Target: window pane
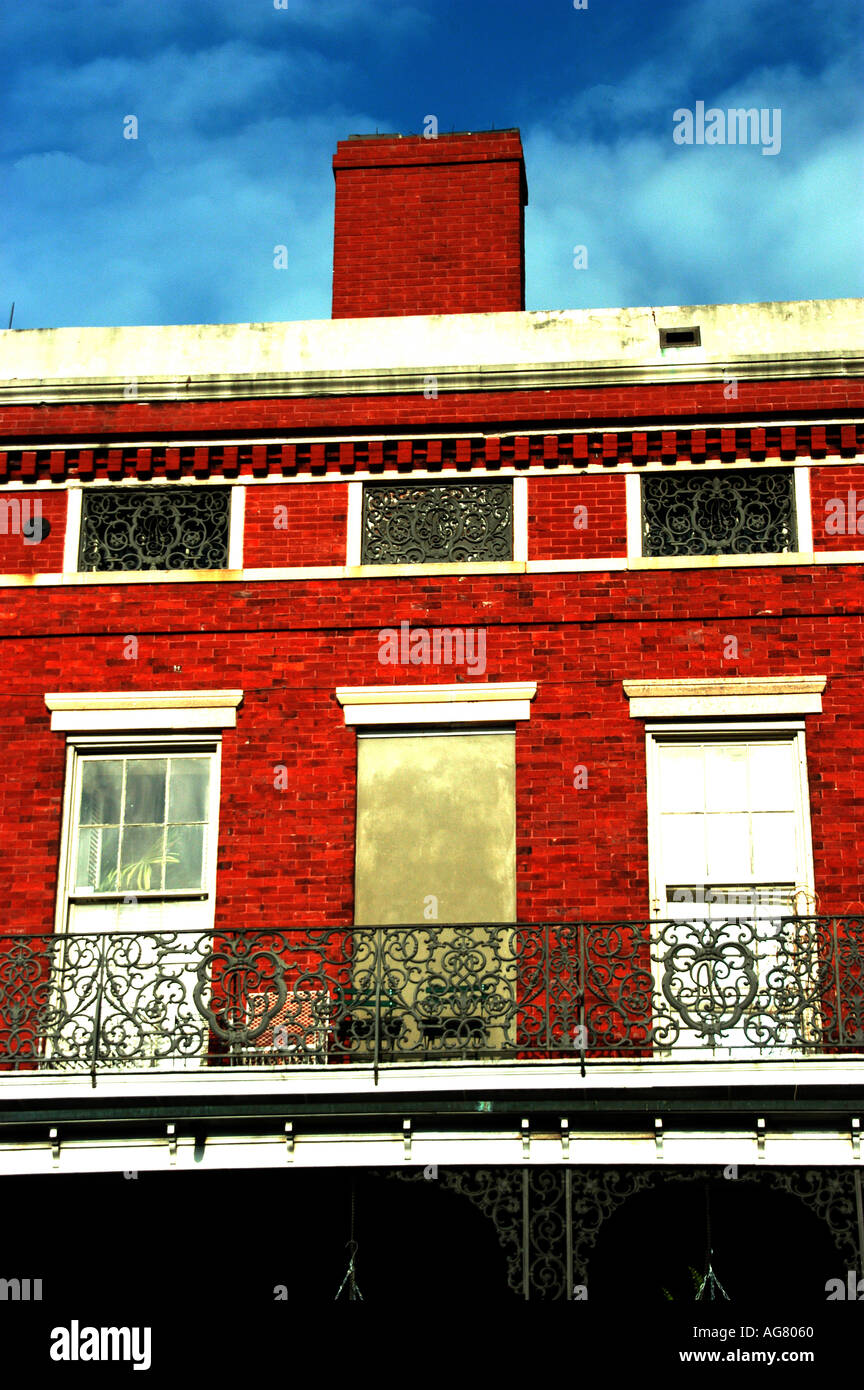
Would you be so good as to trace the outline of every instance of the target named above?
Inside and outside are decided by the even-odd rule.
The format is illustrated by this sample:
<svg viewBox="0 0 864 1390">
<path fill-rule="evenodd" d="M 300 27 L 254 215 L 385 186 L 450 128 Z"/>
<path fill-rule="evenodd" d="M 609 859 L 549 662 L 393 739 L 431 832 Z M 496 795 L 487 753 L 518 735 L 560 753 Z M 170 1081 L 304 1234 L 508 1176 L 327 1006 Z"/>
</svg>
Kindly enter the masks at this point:
<svg viewBox="0 0 864 1390">
<path fill-rule="evenodd" d="M 203 822 L 207 817 L 209 782 L 209 761 L 204 758 L 171 759 L 168 821 L 173 823 L 192 822 Z"/>
<path fill-rule="evenodd" d="M 512 487 L 509 482 L 465 483 L 455 482 L 446 484 L 411 483 L 363 485 L 362 564 L 449 562 L 511 560 L 513 555 L 513 522 Z"/>
<path fill-rule="evenodd" d="M 84 761 L 82 769 L 80 814 L 79 823 L 83 825 L 118 825 L 120 820 L 122 773 L 122 760 L 93 760 Z"/>
<path fill-rule="evenodd" d="M 748 765 L 748 746 L 744 744 L 727 744 L 714 746 L 708 745 L 705 749 L 706 809 L 710 811 L 734 811 L 747 809 L 748 801 L 747 769 Z"/>
<path fill-rule="evenodd" d="M 685 815 L 663 815 L 661 819 L 662 851 L 663 872 L 667 883 L 698 883 L 704 880 L 706 872 L 704 817 L 700 814 Z"/>
<path fill-rule="evenodd" d="M 727 473 L 686 471 L 650 474 L 641 478 L 642 502 L 643 553 L 648 556 L 790 552 L 797 548 L 792 469 L 736 470 Z"/>
<path fill-rule="evenodd" d="M 120 879 L 118 890 L 143 891 L 163 888 L 164 829 L 160 824 L 124 829 L 122 841 Z"/>
<path fill-rule="evenodd" d="M 704 807 L 704 757 L 702 748 L 670 745 L 660 748 L 660 777 L 661 811 L 701 811 Z"/>
<path fill-rule="evenodd" d="M 731 882 L 745 881 L 752 874 L 750 844 L 750 817 L 744 812 L 740 814 L 717 813 L 706 816 L 706 828 L 708 847 L 708 881 Z"/>
<path fill-rule="evenodd" d="M 137 759 L 127 762 L 126 795 L 124 814 L 124 824 L 157 824 L 164 823 L 167 759 Z"/>
<path fill-rule="evenodd" d="M 81 828 L 79 839 L 75 883 L 77 890 L 112 891 L 115 886 L 119 832 L 118 828 L 104 828 Z"/>
<path fill-rule="evenodd" d="M 169 826 L 168 837 L 168 852 L 165 869 L 165 888 L 174 890 L 195 889 L 203 887 L 204 858 L 204 839 L 205 827 L 201 825 Z"/>
<path fill-rule="evenodd" d="M 753 745 L 751 749 L 751 805 L 754 810 L 792 810 L 796 803 L 796 772 L 793 744 Z"/>
<path fill-rule="evenodd" d="M 797 851 L 794 813 L 758 813 L 753 815 L 753 850 L 754 872 L 758 877 L 768 880 L 796 882 Z"/>
</svg>

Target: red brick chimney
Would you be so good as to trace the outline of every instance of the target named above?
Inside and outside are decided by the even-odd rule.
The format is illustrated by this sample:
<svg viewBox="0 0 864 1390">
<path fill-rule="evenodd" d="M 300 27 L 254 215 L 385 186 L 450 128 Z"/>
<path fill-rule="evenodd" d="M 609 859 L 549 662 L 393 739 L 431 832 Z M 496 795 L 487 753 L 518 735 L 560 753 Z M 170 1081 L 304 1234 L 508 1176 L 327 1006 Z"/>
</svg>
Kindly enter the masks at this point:
<svg viewBox="0 0 864 1390">
<path fill-rule="evenodd" d="M 529 199 L 519 130 L 443 134 L 433 139 L 411 135 L 356 136 L 338 143 L 333 165 L 336 188 L 332 318 L 469 313 L 524 310 L 524 206 Z"/>
</svg>

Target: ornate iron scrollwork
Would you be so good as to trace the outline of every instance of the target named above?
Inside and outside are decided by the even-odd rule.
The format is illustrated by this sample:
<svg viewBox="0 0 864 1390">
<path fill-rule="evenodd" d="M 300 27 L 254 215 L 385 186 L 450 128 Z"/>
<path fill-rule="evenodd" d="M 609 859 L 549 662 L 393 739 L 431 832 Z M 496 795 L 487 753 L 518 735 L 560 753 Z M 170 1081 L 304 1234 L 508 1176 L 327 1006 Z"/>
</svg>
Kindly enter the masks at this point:
<svg viewBox="0 0 864 1390">
<path fill-rule="evenodd" d="M 513 557 L 513 525 L 512 488 L 510 482 L 470 483 L 455 482 L 446 484 L 365 485 L 363 494 L 362 564 L 396 564 L 444 562 L 507 561 Z"/>
<path fill-rule="evenodd" d="M 724 473 L 685 472 L 648 474 L 642 478 L 642 514 L 643 552 L 645 556 L 769 553 L 794 551 L 797 547 L 792 470 L 734 470 Z"/>
<path fill-rule="evenodd" d="M 276 1065 L 303 1059 L 325 1064 L 438 1062 L 466 1058 L 514 1061 L 652 1057 L 659 1062 L 718 1049 L 742 1057 L 832 1057 L 864 1051 L 864 919 L 856 918 L 669 920 L 653 922 L 302 927 L 273 930 L 76 931 L 59 934 L 0 934 L 0 1069 L 42 1066 L 72 1071 L 89 1066 L 208 1065 Z"/>
<path fill-rule="evenodd" d="M 230 489 L 205 487 L 85 489 L 78 568 L 83 571 L 129 571 L 227 568 L 228 558 Z"/>
</svg>

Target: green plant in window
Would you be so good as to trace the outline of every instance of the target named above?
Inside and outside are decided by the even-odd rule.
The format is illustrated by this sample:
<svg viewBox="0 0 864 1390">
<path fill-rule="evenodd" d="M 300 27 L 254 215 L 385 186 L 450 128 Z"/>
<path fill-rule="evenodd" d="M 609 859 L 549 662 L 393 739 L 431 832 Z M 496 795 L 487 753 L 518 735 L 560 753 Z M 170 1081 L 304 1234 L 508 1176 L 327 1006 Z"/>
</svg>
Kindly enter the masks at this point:
<svg viewBox="0 0 864 1390">
<path fill-rule="evenodd" d="M 119 869 L 112 869 L 108 875 L 108 887 L 119 891 L 123 889 L 146 891 L 151 888 L 154 869 L 161 870 L 162 865 L 180 863 L 179 856 L 176 852 L 178 845 L 176 831 L 169 831 L 164 850 L 162 844 L 162 831 L 160 830 L 138 859 L 124 865 Z"/>
</svg>

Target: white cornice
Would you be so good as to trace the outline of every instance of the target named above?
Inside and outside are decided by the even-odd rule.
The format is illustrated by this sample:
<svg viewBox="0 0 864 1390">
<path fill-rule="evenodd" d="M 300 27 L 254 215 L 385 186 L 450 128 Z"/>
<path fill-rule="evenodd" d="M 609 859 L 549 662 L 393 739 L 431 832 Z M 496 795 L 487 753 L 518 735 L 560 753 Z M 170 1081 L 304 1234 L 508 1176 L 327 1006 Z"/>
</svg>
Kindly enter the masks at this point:
<svg viewBox="0 0 864 1390">
<path fill-rule="evenodd" d="M 0 381 L 0 400 L 8 404 L 31 404 L 120 402 L 315 397 L 391 394 L 423 395 L 433 377 L 438 393 L 561 389 L 685 383 L 851 377 L 864 376 L 864 353 L 849 352 L 841 354 L 816 352 L 799 354 L 787 353 L 688 362 L 647 360 L 633 363 L 616 361 L 521 364 L 479 364 L 475 366 L 430 366 L 423 370 L 384 369 L 285 373 L 242 373 L 227 375 L 197 375 L 182 379 L 152 376 L 135 378 L 135 397 L 129 396 L 129 377 L 41 378 Z"/>
<path fill-rule="evenodd" d="M 0 332 L 0 400 L 25 402 L 225 398 L 425 392 L 434 378 L 438 393 L 602 385 L 863 374 L 864 356 L 859 347 L 864 301 L 856 298 L 815 301 L 439 315 L 248 324 L 10 330 Z M 660 348 L 659 328 L 698 326 L 702 337 L 700 347 Z"/>
</svg>

